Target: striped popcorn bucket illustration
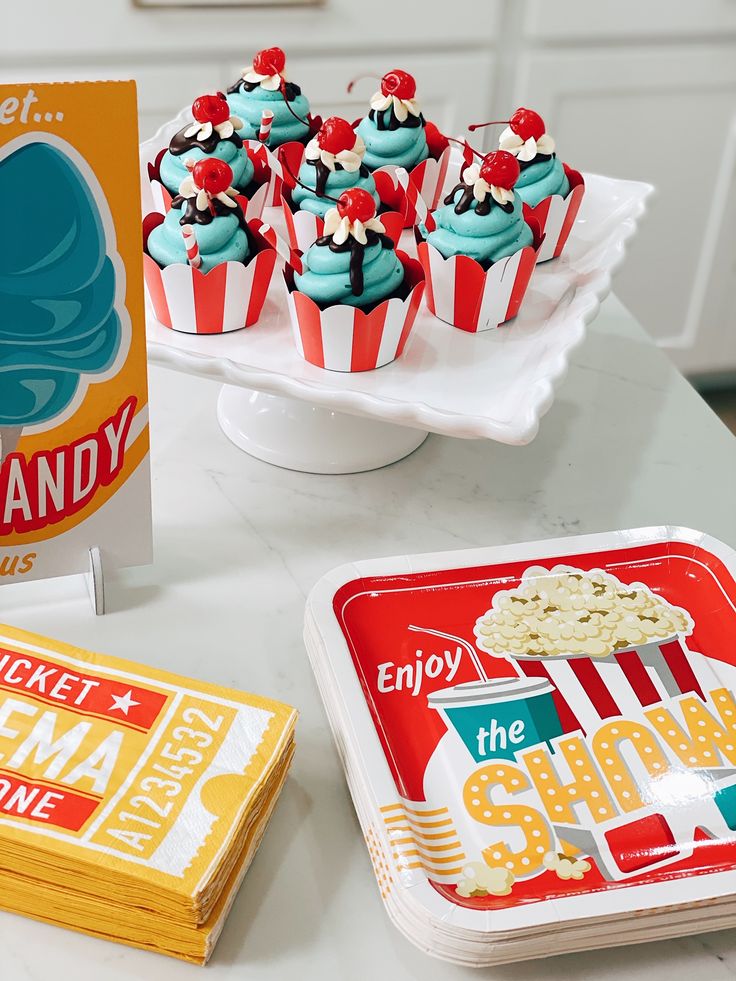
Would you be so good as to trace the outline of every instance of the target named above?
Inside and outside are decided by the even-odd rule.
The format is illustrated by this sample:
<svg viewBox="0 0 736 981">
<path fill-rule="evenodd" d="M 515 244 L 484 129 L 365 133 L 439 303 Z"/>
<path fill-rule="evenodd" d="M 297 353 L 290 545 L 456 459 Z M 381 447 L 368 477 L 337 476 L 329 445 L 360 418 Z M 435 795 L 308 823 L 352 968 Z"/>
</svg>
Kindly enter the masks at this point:
<svg viewBox="0 0 736 981">
<path fill-rule="evenodd" d="M 164 221 L 164 214 L 153 213 L 146 216 L 143 223 L 144 258 L 144 273 L 146 292 L 157 320 L 166 327 L 181 332 L 195 334 L 222 334 L 250 326 L 256 322 L 263 308 L 278 254 L 260 233 L 260 222 L 255 218 L 249 225 L 250 240 L 256 254 L 246 263 L 232 261 L 222 263 L 206 273 L 186 263 L 177 263 L 161 268 L 145 250 L 151 230 Z"/>
<path fill-rule="evenodd" d="M 582 731 L 590 734 L 606 719 L 619 716 L 636 719 L 644 708 L 682 694 L 693 693 L 703 698 L 706 692 L 718 686 L 718 680 L 704 657 L 690 653 L 678 635 L 669 638 L 619 650 L 605 657 L 592 658 L 586 655 L 560 655 L 549 657 L 508 655 L 521 673 L 529 677 L 547 679 L 556 688 L 553 697 L 564 732 Z"/>
<path fill-rule="evenodd" d="M 413 326 L 424 291 L 424 276 L 421 265 L 401 251 L 396 252 L 405 270 L 405 282 L 410 288 L 407 296 L 386 299 L 367 312 L 349 305 L 335 304 L 322 309 L 309 297 L 294 288 L 293 268 L 287 266 L 284 272 L 288 305 L 297 350 L 305 360 L 319 367 L 334 371 L 355 372 L 375 369 L 394 361 L 402 354 Z"/>
<path fill-rule="evenodd" d="M 248 141 L 248 153 L 256 168 L 256 178 L 252 184 L 258 185 L 250 196 L 239 195 L 239 200 L 246 219 L 260 218 L 267 200 L 271 177 L 270 164 L 262 151 L 270 157 L 273 156 L 260 144 L 256 144 L 255 150 L 251 148 L 252 141 Z M 159 151 L 154 162 L 147 165 L 149 181 L 142 189 L 143 209 L 147 212 L 157 212 L 165 215 L 171 209 L 172 195 L 160 179 L 160 167 L 161 159 L 167 151 L 165 147 Z"/>
<path fill-rule="evenodd" d="M 288 202 L 283 198 L 282 207 L 288 240 L 291 247 L 303 253 L 324 233 L 324 219 L 308 211 L 302 210 L 293 210 Z M 398 212 L 383 212 L 379 217 L 386 230 L 386 234 L 397 244 L 403 228 L 403 215 Z"/>
<path fill-rule="evenodd" d="M 515 317 L 518 313 L 533 272 L 538 251 L 543 242 L 536 226 L 531 226 L 534 233 L 534 246 L 525 247 L 511 256 L 499 260 L 486 269 L 474 259 L 461 255 L 445 259 L 438 251 L 422 239 L 417 242 L 418 255 L 426 276 L 426 303 L 431 313 L 448 324 L 468 332 L 478 332 L 495 328 Z"/>
<path fill-rule="evenodd" d="M 557 257 L 562 253 L 571 231 L 579 210 L 585 190 L 584 178 L 580 173 L 571 169 L 567 165 L 563 165 L 570 185 L 568 196 L 552 195 L 544 199 L 534 208 L 524 204 L 524 213 L 527 220 L 534 219 L 538 224 L 544 240 L 537 254 L 537 264 Z"/>
</svg>

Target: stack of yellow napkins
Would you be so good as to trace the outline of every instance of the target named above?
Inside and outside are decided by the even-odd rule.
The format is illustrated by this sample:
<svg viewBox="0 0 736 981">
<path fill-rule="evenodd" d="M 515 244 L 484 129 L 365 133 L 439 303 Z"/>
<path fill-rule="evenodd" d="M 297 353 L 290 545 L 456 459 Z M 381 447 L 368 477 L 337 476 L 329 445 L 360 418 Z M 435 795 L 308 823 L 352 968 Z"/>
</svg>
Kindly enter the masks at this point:
<svg viewBox="0 0 736 981">
<path fill-rule="evenodd" d="M 255 853 L 284 782 L 293 754 L 296 711 L 276 701 L 183 678 L 138 664 L 89 652 L 0 624 L 0 908 L 91 934 L 204 964 L 209 957 L 241 881 Z"/>
</svg>

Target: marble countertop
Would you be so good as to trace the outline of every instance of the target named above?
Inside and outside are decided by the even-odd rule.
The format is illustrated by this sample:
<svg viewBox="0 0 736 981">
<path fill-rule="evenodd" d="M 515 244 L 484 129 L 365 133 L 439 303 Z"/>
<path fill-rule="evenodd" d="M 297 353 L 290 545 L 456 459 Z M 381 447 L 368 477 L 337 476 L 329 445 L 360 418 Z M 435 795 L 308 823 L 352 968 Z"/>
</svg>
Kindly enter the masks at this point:
<svg viewBox="0 0 736 981">
<path fill-rule="evenodd" d="M 386 917 L 301 640 L 305 594 L 325 571 L 349 560 L 667 523 L 696 527 L 736 546 L 736 441 L 614 297 L 609 297 L 581 347 L 536 440 L 525 448 L 433 436 L 412 456 L 384 470 L 350 476 L 315 476 L 278 469 L 245 456 L 223 436 L 215 419 L 216 384 L 158 369 L 151 369 L 152 460 L 156 564 L 119 573 L 109 582 L 108 615 L 95 619 L 80 578 L 7 586 L 0 589 L 0 620 L 84 646 L 290 701 L 301 710 L 296 761 L 270 828 L 237 899 L 207 972 L 212 981 L 259 979 L 325 981 L 502 979 L 506 981 L 605 981 L 645 978 L 688 981 L 695 975 L 711 981 L 736 978 L 736 931 L 506 966 L 477 973 L 432 960 L 406 942 Z M 4 981 L 43 981 L 52 976 L 80 981 L 166 981 L 202 977 L 197 967 L 77 935 L 7 914 L 0 914 L 0 978 Z"/>
</svg>

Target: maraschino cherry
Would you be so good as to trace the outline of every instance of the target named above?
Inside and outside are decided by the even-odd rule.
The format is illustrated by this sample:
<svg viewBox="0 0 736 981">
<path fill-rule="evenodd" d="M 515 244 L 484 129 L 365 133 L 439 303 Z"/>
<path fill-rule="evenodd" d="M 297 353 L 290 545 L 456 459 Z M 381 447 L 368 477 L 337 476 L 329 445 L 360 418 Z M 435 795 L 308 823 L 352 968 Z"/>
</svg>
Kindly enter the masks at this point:
<svg viewBox="0 0 736 981">
<path fill-rule="evenodd" d="M 213 196 L 226 191 L 230 188 L 233 178 L 233 172 L 230 166 L 224 161 L 217 158 L 207 158 L 197 161 L 192 170 L 192 176 L 196 187 L 205 190 L 209 195 Z"/>
<path fill-rule="evenodd" d="M 400 99 L 414 99 L 416 92 L 416 82 L 413 76 L 399 68 L 385 74 L 379 78 L 381 93 L 385 96 L 394 96 Z M 378 76 L 371 74 L 357 76 L 348 85 L 346 90 L 350 93 L 357 82 L 367 78 L 377 78 Z"/>
<path fill-rule="evenodd" d="M 416 93 L 416 82 L 412 75 L 400 69 L 395 69 L 383 75 L 381 79 L 381 91 L 384 96 L 394 96 L 397 98 L 406 100 L 413 99 Z"/>
<path fill-rule="evenodd" d="M 230 109 L 223 93 L 199 96 L 194 102 L 192 106 L 192 113 L 194 118 L 197 122 L 204 123 L 210 122 L 214 126 L 227 122 L 230 117 Z"/>
<path fill-rule="evenodd" d="M 510 190 L 515 186 L 520 174 L 520 167 L 515 155 L 503 150 L 496 150 L 486 155 L 481 162 L 479 176 L 490 185 Z"/>
<path fill-rule="evenodd" d="M 509 120 L 499 120 L 469 125 L 467 130 L 472 131 L 489 126 L 507 124 L 515 134 L 525 142 L 532 137 L 538 141 L 546 132 L 545 123 L 541 116 L 533 110 L 521 107 L 514 112 Z"/>
<path fill-rule="evenodd" d="M 376 211 L 374 199 L 370 193 L 360 188 L 353 188 L 343 192 L 337 202 L 337 210 L 341 218 L 347 217 L 351 223 L 358 221 L 364 224 L 375 217 Z"/>
<path fill-rule="evenodd" d="M 320 148 L 332 154 L 337 154 L 342 151 L 352 149 L 355 144 L 356 134 L 349 122 L 341 117 L 333 116 L 325 120 L 317 134 L 316 140 Z"/>
<path fill-rule="evenodd" d="M 278 47 L 271 47 L 257 52 L 253 60 L 253 70 L 259 74 L 269 76 L 283 73 L 286 62 L 286 56 L 284 51 Z"/>
<path fill-rule="evenodd" d="M 521 107 L 514 112 L 509 121 L 509 125 L 514 133 L 526 142 L 528 139 L 533 138 L 537 141 L 545 134 L 546 130 L 544 121 L 538 113 L 530 109 Z"/>
</svg>

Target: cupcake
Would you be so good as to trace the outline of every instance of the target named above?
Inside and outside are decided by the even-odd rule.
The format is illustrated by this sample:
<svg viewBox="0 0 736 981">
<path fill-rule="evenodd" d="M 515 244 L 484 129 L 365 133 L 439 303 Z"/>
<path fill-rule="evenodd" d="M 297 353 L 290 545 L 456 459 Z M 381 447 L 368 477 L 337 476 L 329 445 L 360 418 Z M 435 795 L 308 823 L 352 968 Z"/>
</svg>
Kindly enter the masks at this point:
<svg viewBox="0 0 736 981">
<path fill-rule="evenodd" d="M 375 201 L 366 190 L 354 190 L 343 193 L 336 207 L 331 208 L 325 216 L 324 235 L 316 240 L 304 257 L 304 271 L 294 275 L 295 288 L 323 307 L 336 303 L 365 308 L 397 293 L 404 281 L 404 269 L 395 251 L 394 241 L 385 233 L 385 228 L 376 214 Z"/>
<path fill-rule="evenodd" d="M 189 333 L 220 333 L 248 326 L 258 318 L 263 305 L 277 255 L 259 235 L 260 221 L 255 218 L 249 225 L 242 210 L 246 202 L 232 185 L 233 171 L 226 162 L 215 158 L 206 158 L 193 163 L 166 215 L 151 213 L 144 221 L 144 268 L 147 288 L 157 319 L 166 326 Z"/>
<path fill-rule="evenodd" d="M 282 49 L 275 47 L 258 51 L 253 60 L 253 64 L 244 69 L 242 75 L 228 90 L 227 100 L 233 113 L 243 121 L 237 132 L 244 139 L 258 139 L 264 112 L 272 120 L 267 138 L 264 142 L 269 148 L 273 149 L 291 141 L 304 142 L 309 138 L 312 127 L 309 104 L 298 85 L 287 81 L 284 72 L 286 57 Z"/>
<path fill-rule="evenodd" d="M 544 120 L 533 110 L 520 108 L 512 115 L 509 124 L 499 137 L 499 148 L 515 155 L 520 167 L 520 175 L 515 188 L 517 195 L 532 208 L 551 195 L 567 196 L 570 191 L 570 184 L 564 166 L 555 153 L 555 141 L 546 131 Z"/>
<path fill-rule="evenodd" d="M 543 261 L 560 255 L 567 241 L 584 193 L 584 181 L 581 174 L 559 160 L 555 151 L 555 141 L 546 131 L 544 120 L 536 111 L 520 107 L 511 117 L 499 138 L 499 148 L 514 155 L 520 165 L 520 175 L 515 188 L 516 193 L 535 217 L 545 238 L 538 256 L 538 261 Z M 481 127 L 469 126 L 471 131 Z"/>
<path fill-rule="evenodd" d="M 381 78 L 379 90 L 371 97 L 369 113 L 358 123 L 357 132 L 364 142 L 366 149 L 364 161 L 369 170 L 375 170 L 383 166 L 391 164 L 410 170 L 429 156 L 429 149 L 425 133 L 425 121 L 416 98 L 416 81 L 408 72 L 397 69 L 387 73 Z"/>
<path fill-rule="evenodd" d="M 363 163 L 365 148 L 362 140 L 347 121 L 338 117 L 330 117 L 322 125 L 316 135 L 306 147 L 297 175 L 289 174 L 292 189 L 282 195 L 284 217 L 291 246 L 305 253 L 313 241 L 324 234 L 324 217 L 345 190 L 359 189 L 366 191 L 371 197 L 377 210 L 381 202 L 374 178 Z M 399 240 L 405 217 L 399 212 L 383 212 L 380 220 L 395 243 Z"/>
<path fill-rule="evenodd" d="M 380 203 L 374 179 L 364 161 L 366 148 L 361 136 L 354 131 L 350 123 L 339 117 L 334 116 L 326 119 L 313 139 L 307 144 L 303 162 L 298 173 L 298 182 L 291 194 L 291 199 L 296 209 L 307 211 L 324 219 L 327 211 L 334 207 L 328 196 L 338 197 L 346 190 L 361 188 L 371 195 L 377 209 Z"/>
<path fill-rule="evenodd" d="M 357 123 L 356 130 L 365 145 L 364 163 L 368 170 L 373 171 L 378 191 L 384 206 L 404 212 L 404 227 L 412 227 L 416 220 L 416 213 L 394 184 L 392 172 L 396 167 L 405 168 L 410 174 L 413 182 L 431 209 L 437 205 L 445 181 L 450 160 L 449 143 L 434 124 L 425 120 L 420 110 L 416 95 L 416 81 L 409 73 L 397 68 L 380 78 L 380 89 L 371 97 L 369 114 Z M 348 91 L 355 83 L 351 82 Z"/>
<path fill-rule="evenodd" d="M 513 191 L 521 169 L 514 156 L 505 151 L 495 151 L 464 167 L 461 179 L 444 200 L 443 204 L 417 227 L 418 251 L 427 279 L 427 300 L 430 311 L 439 318 L 461 329 L 474 332 L 498 326 L 516 315 L 529 282 L 540 240 L 538 233 L 525 219 L 522 202 Z"/>
<path fill-rule="evenodd" d="M 192 105 L 193 120 L 175 134 L 158 164 L 160 180 L 172 196 L 178 194 L 180 186 L 190 175 L 189 163 L 205 159 L 221 160 L 228 164 L 233 174 L 232 185 L 239 193 L 246 193 L 254 177 L 254 167 L 240 136 L 237 131 L 242 128 L 243 122 L 239 117 L 231 115 L 230 108 L 223 93 L 198 97 Z"/>
<path fill-rule="evenodd" d="M 481 163 L 473 163 L 465 168 L 460 181 L 445 198 L 443 205 L 433 213 L 434 229 L 428 232 L 424 225 L 419 228 L 427 242 L 445 258 L 460 255 L 469 256 L 486 269 L 494 262 L 533 244 L 533 232 L 524 218 L 521 198 L 514 191 L 519 174 L 519 165 L 512 155 L 503 151 L 497 151 L 484 157 Z"/>
<path fill-rule="evenodd" d="M 181 183 L 178 194 L 172 201 L 172 205 L 163 222 L 152 231 L 148 240 L 148 253 L 162 268 L 177 263 L 184 264 L 193 257 L 187 254 L 192 245 L 196 244 L 197 258 L 191 263 L 205 274 L 222 262 L 246 262 L 250 251 L 245 217 L 237 199 L 237 191 L 231 184 L 233 173 L 228 164 L 211 159 L 204 163 L 194 164 L 191 171 Z M 181 232 L 193 228 L 193 232 Z"/>
<path fill-rule="evenodd" d="M 397 250 L 376 213 L 375 201 L 369 192 L 361 188 L 353 188 L 343 193 L 324 218 L 324 234 L 313 243 L 295 269 L 286 272 L 290 311 L 298 350 L 307 361 L 332 370 L 355 371 L 378 367 L 393 360 L 401 354 L 414 321 L 423 290 L 423 277 L 420 265 Z"/>
</svg>

